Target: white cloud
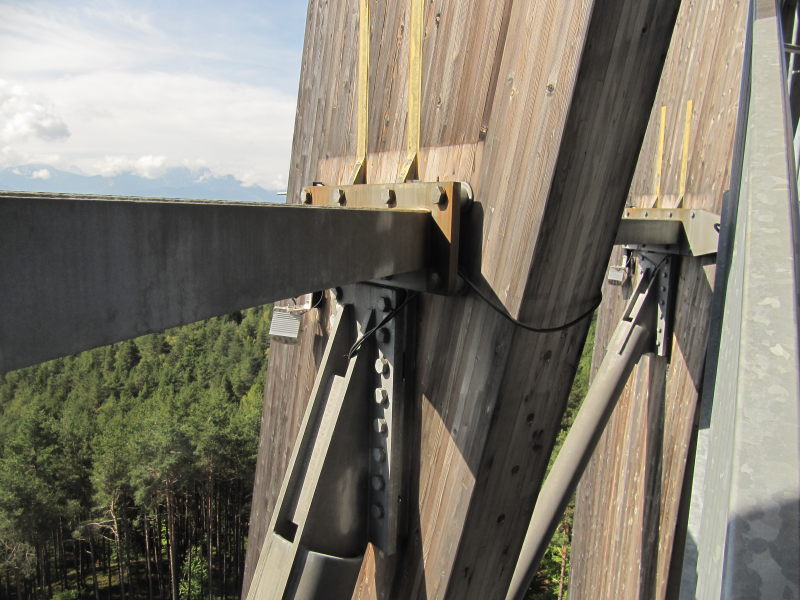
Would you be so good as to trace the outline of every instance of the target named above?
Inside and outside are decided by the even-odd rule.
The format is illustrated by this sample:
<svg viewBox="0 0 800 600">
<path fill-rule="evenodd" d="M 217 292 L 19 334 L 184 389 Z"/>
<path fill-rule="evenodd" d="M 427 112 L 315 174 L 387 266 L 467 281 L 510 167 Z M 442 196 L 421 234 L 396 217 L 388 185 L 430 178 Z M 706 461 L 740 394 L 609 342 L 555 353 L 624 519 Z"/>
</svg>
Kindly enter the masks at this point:
<svg viewBox="0 0 800 600">
<path fill-rule="evenodd" d="M 0 3 L 0 45 L 3 55 L 0 76 L 11 82 L 0 87 L 0 167 L 36 163 L 97 176 L 131 172 L 153 179 L 174 166 L 204 167 L 215 177 L 230 174 L 246 184 L 285 190 L 291 149 L 295 107 L 295 89 L 285 92 L 248 79 L 226 80 L 213 70 L 184 68 L 187 55 L 215 60 L 226 59 L 218 49 L 204 51 L 201 44 L 189 50 L 169 37 L 148 14 L 116 2 L 89 2 L 71 4 L 23 3 Z M 212 32 L 198 32 L 198 40 Z"/>
<path fill-rule="evenodd" d="M 67 138 L 70 134 L 69 129 L 60 116 L 56 114 L 49 100 L 45 97 L 33 94 L 19 85 L 11 85 L 8 81 L 0 80 L 0 143 L 7 144 L 18 141 L 23 141 L 34 138 L 46 141 L 52 141 Z"/>
<path fill-rule="evenodd" d="M 51 175 L 50 171 L 47 169 L 37 169 L 30 174 L 33 179 L 38 179 L 43 180 L 50 179 Z"/>
<path fill-rule="evenodd" d="M 154 179 L 164 174 L 169 168 L 166 157 L 162 156 L 157 156 L 148 155 L 133 159 L 122 156 L 106 156 L 95 164 L 92 170 L 94 174 L 99 174 L 108 177 L 112 177 L 126 172 L 135 174 L 148 179 Z"/>
</svg>

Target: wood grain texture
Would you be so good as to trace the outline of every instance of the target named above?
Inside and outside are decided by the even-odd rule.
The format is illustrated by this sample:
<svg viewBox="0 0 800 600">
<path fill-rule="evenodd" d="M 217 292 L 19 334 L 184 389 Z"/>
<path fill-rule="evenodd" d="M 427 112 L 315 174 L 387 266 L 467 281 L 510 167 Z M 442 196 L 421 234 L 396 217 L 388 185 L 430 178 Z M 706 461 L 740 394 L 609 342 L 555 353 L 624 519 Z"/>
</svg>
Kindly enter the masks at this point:
<svg viewBox="0 0 800 600">
<path fill-rule="evenodd" d="M 634 371 L 578 488 L 574 530 L 570 598 L 665 599 L 689 444 L 702 377 L 714 272 L 713 257 L 704 259 L 684 259 L 680 268 L 671 361 L 648 355 Z M 739 90 L 747 2 L 684 0 L 631 188 L 629 202 L 631 206 L 699 207 L 720 213 L 723 193 L 728 188 Z M 607 342 L 625 304 L 628 289 L 606 285 L 597 328 L 594 361 L 595 369 L 605 352 Z M 660 115 L 662 105 L 668 107 L 660 197 L 655 196 Z M 680 195 L 686 101 L 693 100 L 684 197 Z M 610 263 L 621 264 L 621 254 L 616 250 Z"/>
<path fill-rule="evenodd" d="M 324 2 L 309 4 L 296 120 L 286 202 L 298 204 L 301 188 L 315 180 L 342 181 L 356 154 L 356 107 L 354 99 L 357 78 L 358 0 L 349 0 L 330 7 Z M 298 344 L 271 343 L 267 372 L 257 464 L 253 491 L 242 597 L 246 597 L 258 560 L 261 547 L 313 384 L 317 365 L 325 346 L 330 306 L 310 311 L 303 316 Z M 319 160 L 332 155 L 349 157 L 336 165 L 338 172 L 317 171 Z M 329 130 L 342 131 L 340 136 L 326 135 Z M 326 144 L 313 144 L 311 140 L 326 140 Z"/>
<path fill-rule="evenodd" d="M 459 179 L 471 182 L 477 199 L 464 228 L 465 267 L 517 316 L 542 327 L 565 322 L 590 308 L 599 290 L 649 114 L 678 1 L 584 0 L 569 3 L 548 1 L 434 0 L 426 3 L 424 19 L 420 180 Z M 497 598 L 505 592 L 558 427 L 589 321 L 558 333 L 538 334 L 517 330 L 473 294 L 455 298 L 425 296 L 420 303 L 411 443 L 408 538 L 401 552 L 390 558 L 370 548 L 354 598 Z M 354 91 L 357 2 L 311 2 L 289 186 L 290 196 L 310 181 L 341 182 L 354 156 Z M 405 151 L 408 4 L 372 0 L 368 182 L 393 181 Z M 292 382 L 288 389 L 268 384 L 254 504 L 259 520 L 268 521 L 277 489 L 263 489 L 281 479 L 289 440 L 293 440 L 314 374 L 312 338 L 305 336 L 299 346 L 273 351 L 268 377 Z M 252 522 L 248 567 L 264 536 Z"/>
</svg>

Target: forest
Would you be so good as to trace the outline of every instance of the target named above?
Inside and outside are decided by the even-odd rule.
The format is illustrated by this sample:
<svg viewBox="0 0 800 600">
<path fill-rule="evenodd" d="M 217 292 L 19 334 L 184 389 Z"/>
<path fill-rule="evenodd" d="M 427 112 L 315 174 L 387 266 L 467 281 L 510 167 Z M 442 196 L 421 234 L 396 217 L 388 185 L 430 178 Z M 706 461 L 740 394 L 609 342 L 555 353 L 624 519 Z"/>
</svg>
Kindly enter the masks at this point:
<svg viewBox="0 0 800 600">
<path fill-rule="evenodd" d="M 11 600 L 84 600 L 223 599 L 239 597 L 241 585 L 269 343 L 270 304 L 59 359 L 0 376 L 0 598 Z M 527 598 L 531 600 L 563 600 L 567 595 L 573 506 L 569 507 L 541 564 Z M 588 388 L 594 330 L 592 325 L 576 376 L 556 446 L 558 451 Z"/>
<path fill-rule="evenodd" d="M 0 596 L 9 600 L 70 599 L 237 598 L 240 592 L 269 342 L 270 305 L 239 312 L 55 360 L 0 376 Z"/>
</svg>

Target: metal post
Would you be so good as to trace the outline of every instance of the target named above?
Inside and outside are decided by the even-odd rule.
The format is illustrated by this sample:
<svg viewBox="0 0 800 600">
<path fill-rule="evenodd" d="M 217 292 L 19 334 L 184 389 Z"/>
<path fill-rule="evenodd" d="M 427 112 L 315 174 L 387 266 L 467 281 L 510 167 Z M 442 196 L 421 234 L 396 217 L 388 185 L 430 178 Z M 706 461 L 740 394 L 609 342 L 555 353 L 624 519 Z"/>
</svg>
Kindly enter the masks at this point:
<svg viewBox="0 0 800 600">
<path fill-rule="evenodd" d="M 534 577 L 540 559 L 593 452 L 633 367 L 652 342 L 652 325 L 654 318 L 655 279 L 657 274 L 643 277 L 610 341 L 607 352 L 587 395 L 537 499 L 531 519 L 506 598 L 508 600 L 521 600 Z"/>
</svg>

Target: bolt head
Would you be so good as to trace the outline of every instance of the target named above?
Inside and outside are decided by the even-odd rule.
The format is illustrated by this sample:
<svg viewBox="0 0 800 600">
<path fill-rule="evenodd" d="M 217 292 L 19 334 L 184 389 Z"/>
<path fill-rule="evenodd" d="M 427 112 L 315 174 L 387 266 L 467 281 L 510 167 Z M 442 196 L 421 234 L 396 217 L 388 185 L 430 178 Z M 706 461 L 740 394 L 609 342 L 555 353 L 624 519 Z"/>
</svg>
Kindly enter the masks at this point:
<svg viewBox="0 0 800 600">
<path fill-rule="evenodd" d="M 344 190 L 343 189 L 339 189 L 337 190 L 338 194 L 338 203 L 341 207 L 346 205 L 346 195 Z"/>
<path fill-rule="evenodd" d="M 382 518 L 384 514 L 384 509 L 380 504 L 376 503 L 371 506 L 370 511 L 371 516 L 376 519 Z"/>
<path fill-rule="evenodd" d="M 379 475 L 375 475 L 371 477 L 371 485 L 374 491 L 379 491 L 383 490 L 385 486 L 385 482 L 383 478 Z"/>
<path fill-rule="evenodd" d="M 375 401 L 377 405 L 383 406 L 387 404 L 389 399 L 387 390 L 384 388 L 377 388 L 375 391 Z"/>
<path fill-rule="evenodd" d="M 391 333 L 389 329 L 385 327 L 379 329 L 377 333 L 378 340 L 382 343 L 388 343 L 391 338 Z"/>
<path fill-rule="evenodd" d="M 390 188 L 386 190 L 383 194 L 384 203 L 390 208 L 396 206 L 397 201 L 396 198 L 396 194 L 395 190 Z"/>
<path fill-rule="evenodd" d="M 311 192 L 307 190 L 304 190 L 302 194 L 301 193 L 302 201 L 305 204 L 312 204 L 313 197 Z"/>
<path fill-rule="evenodd" d="M 388 360 L 384 358 L 378 358 L 375 363 L 375 370 L 378 374 L 385 375 L 389 373 L 390 366 Z"/>
<path fill-rule="evenodd" d="M 380 463 L 385 461 L 386 457 L 386 452 L 383 448 L 379 447 L 374 447 L 372 450 L 372 457 L 374 461 Z"/>
<path fill-rule="evenodd" d="M 392 303 L 390 298 L 386 296 L 381 297 L 379 305 L 381 310 L 384 312 L 390 312 L 392 309 Z"/>
<path fill-rule="evenodd" d="M 376 433 L 382 434 L 387 432 L 388 428 L 386 420 L 382 418 L 378 418 L 373 421 L 373 426 Z"/>
</svg>

